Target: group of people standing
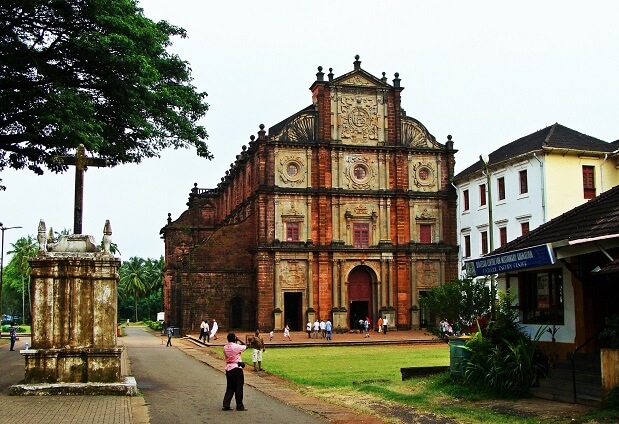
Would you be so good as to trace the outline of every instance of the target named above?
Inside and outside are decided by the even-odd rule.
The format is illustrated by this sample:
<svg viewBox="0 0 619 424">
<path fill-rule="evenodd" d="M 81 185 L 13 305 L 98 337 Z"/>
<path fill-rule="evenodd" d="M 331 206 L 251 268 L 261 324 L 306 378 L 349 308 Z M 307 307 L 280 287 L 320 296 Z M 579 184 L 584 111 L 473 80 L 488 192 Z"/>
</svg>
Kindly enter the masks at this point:
<svg viewBox="0 0 619 424">
<path fill-rule="evenodd" d="M 207 319 L 203 319 L 200 325 L 200 333 L 199 340 L 204 341 L 204 343 L 210 343 L 210 339 L 213 338 L 214 340 L 218 340 L 216 335 L 218 330 L 218 325 L 215 319 L 212 320 L 210 327 Z"/>
<path fill-rule="evenodd" d="M 364 331 L 364 338 L 370 337 L 369 331 L 372 327 L 372 322 L 370 318 L 366 316 L 365 320 L 361 319 L 359 321 L 359 329 Z M 384 332 L 386 335 L 388 331 L 389 321 L 387 316 L 383 317 L 379 317 L 377 321 L 377 328 L 379 333 Z"/>
<path fill-rule="evenodd" d="M 313 324 L 308 321 L 306 327 L 306 331 L 308 335 L 308 338 L 312 338 L 312 329 L 314 338 L 318 338 L 320 334 L 322 338 L 326 338 L 326 340 L 332 340 L 332 332 L 333 328 L 332 324 L 330 320 L 325 321 L 316 319 Z"/>
</svg>

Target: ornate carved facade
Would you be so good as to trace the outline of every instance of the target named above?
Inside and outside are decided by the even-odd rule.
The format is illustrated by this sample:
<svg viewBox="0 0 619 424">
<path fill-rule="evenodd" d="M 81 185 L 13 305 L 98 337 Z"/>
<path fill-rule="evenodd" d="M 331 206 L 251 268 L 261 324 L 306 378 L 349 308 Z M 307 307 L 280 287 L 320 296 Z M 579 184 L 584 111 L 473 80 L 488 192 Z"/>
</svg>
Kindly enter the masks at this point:
<svg viewBox="0 0 619 424">
<path fill-rule="evenodd" d="M 452 184 L 455 151 L 450 136 L 445 144 L 439 143 L 419 121 L 407 116 L 400 106 L 401 85 L 398 73 L 389 85 L 385 76 L 377 78 L 363 70 L 357 56 L 353 71 L 335 79 L 331 69 L 326 79 L 321 67 L 311 88 L 313 104 L 265 131 L 264 126 L 242 151 L 215 189 L 192 189 L 187 210 L 176 220 L 169 219 L 163 230 L 166 263 L 164 300 L 167 320 L 187 331 L 194 330 L 204 316 L 215 317 L 222 328 L 277 330 L 288 324 L 293 329 L 304 329 L 304 322 L 329 318 L 338 329 L 354 328 L 359 318 L 389 316 L 391 324 L 400 328 L 419 328 L 429 319 L 418 307 L 423 291 L 457 276 L 456 197 Z"/>
</svg>

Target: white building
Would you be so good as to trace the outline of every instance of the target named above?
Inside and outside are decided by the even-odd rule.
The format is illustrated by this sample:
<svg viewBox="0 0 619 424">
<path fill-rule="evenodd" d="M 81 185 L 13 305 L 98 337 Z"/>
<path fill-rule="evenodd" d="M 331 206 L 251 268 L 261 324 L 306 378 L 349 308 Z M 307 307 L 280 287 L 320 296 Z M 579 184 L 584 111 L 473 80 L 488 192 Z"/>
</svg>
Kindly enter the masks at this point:
<svg viewBox="0 0 619 424">
<path fill-rule="evenodd" d="M 555 124 L 509 143 L 490 153 L 488 157 L 473 164 L 454 177 L 454 184 L 458 194 L 457 229 L 460 247 L 459 264 L 462 276 L 464 260 L 478 258 L 522 235 L 557 216 L 583 203 L 601 193 L 619 184 L 617 153 L 619 142 L 609 143 L 581 133 L 555 123 Z M 482 156 L 488 152 L 479 151 Z"/>
</svg>

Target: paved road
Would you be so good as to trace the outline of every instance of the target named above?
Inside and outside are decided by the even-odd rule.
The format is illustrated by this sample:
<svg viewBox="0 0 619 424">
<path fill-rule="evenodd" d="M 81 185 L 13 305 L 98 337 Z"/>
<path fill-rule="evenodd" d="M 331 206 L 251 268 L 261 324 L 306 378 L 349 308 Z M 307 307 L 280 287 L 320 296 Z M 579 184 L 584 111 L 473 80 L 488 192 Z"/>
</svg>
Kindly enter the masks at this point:
<svg viewBox="0 0 619 424">
<path fill-rule="evenodd" d="M 234 411 L 221 411 L 222 400 L 225 389 L 225 375 L 174 347 L 167 347 L 161 342 L 162 338 L 138 327 L 126 327 L 127 336 L 119 340 L 127 346 L 132 372 L 148 406 L 151 424 L 162 424 L 223 423 L 232 422 L 241 424 L 250 423 L 278 423 L 325 424 L 321 418 L 310 415 L 245 385 L 244 405 L 250 410 L 244 412 Z M 179 342 L 173 338 L 173 344 Z"/>
</svg>

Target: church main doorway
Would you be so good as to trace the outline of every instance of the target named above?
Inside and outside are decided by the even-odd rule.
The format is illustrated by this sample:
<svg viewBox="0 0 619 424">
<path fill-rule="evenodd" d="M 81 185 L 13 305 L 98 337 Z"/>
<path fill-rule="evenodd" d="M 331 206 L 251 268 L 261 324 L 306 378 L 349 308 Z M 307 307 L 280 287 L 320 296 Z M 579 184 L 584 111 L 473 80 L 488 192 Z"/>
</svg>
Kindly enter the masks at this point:
<svg viewBox="0 0 619 424">
<path fill-rule="evenodd" d="M 357 267 L 349 273 L 348 282 L 349 314 L 349 324 L 351 329 L 359 329 L 359 320 L 363 320 L 367 317 L 373 320 L 372 307 L 372 277 L 369 271 L 364 267 Z"/>
<path fill-rule="evenodd" d="M 299 331 L 305 328 L 301 326 L 303 326 L 302 310 L 302 292 L 284 292 L 284 325 L 287 324 L 290 328 L 291 331 Z"/>
</svg>

